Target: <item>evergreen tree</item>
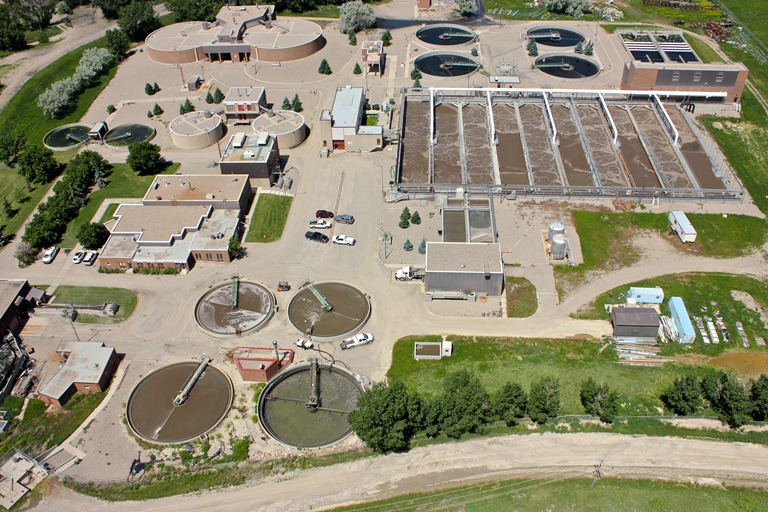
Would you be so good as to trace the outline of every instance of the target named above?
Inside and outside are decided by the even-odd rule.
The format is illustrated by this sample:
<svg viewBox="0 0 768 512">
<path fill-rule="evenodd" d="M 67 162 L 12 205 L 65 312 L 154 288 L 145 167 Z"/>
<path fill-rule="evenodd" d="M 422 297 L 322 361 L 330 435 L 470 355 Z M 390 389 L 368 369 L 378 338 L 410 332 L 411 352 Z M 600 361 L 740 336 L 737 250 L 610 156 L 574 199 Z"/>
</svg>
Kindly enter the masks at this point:
<svg viewBox="0 0 768 512">
<path fill-rule="evenodd" d="M 356 46 L 357 44 L 357 40 L 355 32 L 350 32 L 348 37 L 349 43 L 352 46 Z"/>
<path fill-rule="evenodd" d="M 303 106 L 301 102 L 297 93 L 296 93 L 291 103 L 291 107 L 293 111 L 298 112 L 304 111 L 303 110 Z"/>
<path fill-rule="evenodd" d="M 407 252 L 409 252 L 413 250 L 413 245 L 409 239 L 406 239 L 405 244 L 404 242 L 403 249 Z"/>
<path fill-rule="evenodd" d="M 151 110 L 148 110 L 146 115 L 148 116 L 146 117 L 151 119 L 153 116 L 153 114 Z"/>
<path fill-rule="evenodd" d="M 410 220 L 412 224 L 417 225 L 421 224 L 421 220 L 420 215 L 416 210 L 411 216 Z"/>
<path fill-rule="evenodd" d="M 426 254 L 427 243 L 425 239 L 422 239 L 422 240 L 418 248 L 418 253 L 423 255 Z"/>
<path fill-rule="evenodd" d="M 225 96 L 221 90 L 217 87 L 214 92 L 213 99 L 214 97 L 214 103 L 219 104 L 225 99 Z"/>
<path fill-rule="evenodd" d="M 589 40 L 586 44 L 584 48 L 584 54 L 588 56 L 592 56 L 594 52 L 594 46 L 593 41 Z"/>
<path fill-rule="evenodd" d="M 155 94 L 161 91 L 161 90 L 158 84 L 155 82 L 153 85 L 153 94 Z"/>
<path fill-rule="evenodd" d="M 478 56 L 479 54 L 478 49 L 475 47 L 473 47 L 471 51 L 471 55 L 474 56 Z"/>
<path fill-rule="evenodd" d="M 154 94 L 154 90 L 152 84 L 146 83 L 145 86 L 144 90 L 147 95 L 152 95 Z"/>
<path fill-rule="evenodd" d="M 702 404 L 702 388 L 699 379 L 694 375 L 689 374 L 677 377 L 670 388 L 662 394 L 661 398 L 664 403 L 676 414 L 685 416 L 693 414 L 701 408 Z"/>
<path fill-rule="evenodd" d="M 420 82 L 420 80 L 416 79 L 413 84 L 413 88 L 419 90 L 423 87 L 422 86 Z"/>
<path fill-rule="evenodd" d="M 522 387 L 518 383 L 507 382 L 495 396 L 492 402 L 492 409 L 494 417 L 505 422 L 507 426 L 514 426 L 525 416 L 527 408 L 528 396 Z"/>
<path fill-rule="evenodd" d="M 574 49 L 575 53 L 579 54 L 583 54 L 584 52 L 584 47 L 582 42 L 580 41 L 579 41 Z"/>
<path fill-rule="evenodd" d="M 550 418 L 556 417 L 560 409 L 560 384 L 558 380 L 552 377 L 543 377 L 532 383 L 529 395 L 527 410 L 529 417 L 534 421 L 540 424 L 544 423 Z"/>
<path fill-rule="evenodd" d="M 382 42 L 385 47 L 389 47 L 392 43 L 392 36 L 390 31 L 386 30 L 383 34 L 381 40 L 382 38 Z"/>
<path fill-rule="evenodd" d="M 398 225 L 399 225 L 399 227 L 403 229 L 407 229 L 410 225 L 410 223 L 409 219 L 405 218 L 401 218 L 401 219 Z"/>
<path fill-rule="evenodd" d="M 601 383 L 599 386 L 591 377 L 582 383 L 580 394 L 581 402 L 586 412 L 591 415 L 598 416 L 604 423 L 612 423 L 619 409 L 619 397 L 617 393 L 609 389 L 606 383 Z"/>
<path fill-rule="evenodd" d="M 291 110 L 291 104 L 290 100 L 286 97 L 285 97 L 282 104 L 282 110 Z"/>
<path fill-rule="evenodd" d="M 758 380 L 751 380 L 751 391 L 750 395 L 753 405 L 752 418 L 758 421 L 765 421 L 768 417 L 768 376 L 761 374 Z"/>
<path fill-rule="evenodd" d="M 319 67 L 318 72 L 321 74 L 329 75 L 333 73 L 326 59 L 323 59 Z"/>
<path fill-rule="evenodd" d="M 212 104 L 214 103 L 214 99 L 212 93 L 209 91 L 208 91 L 205 98 L 205 102 L 208 104 Z"/>
<path fill-rule="evenodd" d="M 159 116 L 163 114 L 164 112 L 164 110 L 156 103 L 153 108 L 153 113 L 155 116 Z"/>
<path fill-rule="evenodd" d="M 410 74 L 410 78 L 413 80 L 417 80 L 422 78 L 423 77 L 421 73 L 418 68 L 414 68 L 411 72 Z"/>
<path fill-rule="evenodd" d="M 353 68 L 353 72 L 355 75 L 359 75 L 362 74 L 362 70 L 359 63 L 356 63 L 354 69 Z"/>
</svg>

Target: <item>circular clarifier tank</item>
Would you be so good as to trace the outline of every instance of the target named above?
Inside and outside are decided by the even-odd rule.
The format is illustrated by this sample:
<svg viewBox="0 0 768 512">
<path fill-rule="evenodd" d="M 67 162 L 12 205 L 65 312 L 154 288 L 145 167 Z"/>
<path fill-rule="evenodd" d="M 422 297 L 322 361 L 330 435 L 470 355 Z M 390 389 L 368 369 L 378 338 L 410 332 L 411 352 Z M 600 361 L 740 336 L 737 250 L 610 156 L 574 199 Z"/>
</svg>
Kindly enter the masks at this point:
<svg viewBox="0 0 768 512">
<path fill-rule="evenodd" d="M 270 320 L 274 313 L 274 295 L 264 287 L 256 283 L 241 281 L 234 281 L 214 288 L 205 293 L 198 301 L 195 311 L 195 317 L 198 325 L 210 334 L 219 335 L 239 335 L 260 329 Z"/>
<path fill-rule="evenodd" d="M 429 44 L 442 46 L 457 45 L 469 43 L 476 39 L 476 34 L 472 31 L 466 28 L 457 25 L 445 24 L 441 24 L 423 27 L 416 32 L 417 38 L 424 42 Z"/>
<path fill-rule="evenodd" d="M 570 30 L 554 27 L 542 27 L 529 30 L 526 35 L 531 39 L 535 39 L 538 44 L 554 47 L 571 47 L 575 46 L 580 42 L 585 42 L 586 38 L 580 33 Z"/>
<path fill-rule="evenodd" d="M 358 289 L 348 284 L 337 282 L 322 282 L 324 283 L 308 284 L 301 288 L 292 299 L 288 307 L 288 318 L 292 325 L 301 333 L 305 335 L 311 335 L 313 339 L 330 340 L 341 338 L 355 332 L 361 328 L 369 318 L 371 311 L 371 305 L 367 295 Z"/>
<path fill-rule="evenodd" d="M 282 443 L 294 447 L 309 448 L 325 446 L 343 440 L 351 431 L 347 419 L 348 413 L 355 409 L 357 400 L 364 390 L 351 372 L 338 367 L 316 363 L 311 363 L 284 370 L 269 382 L 260 395 L 258 406 L 258 417 L 261 426 L 270 436 Z"/>
<path fill-rule="evenodd" d="M 228 412 L 233 399 L 233 386 L 226 373 L 208 364 L 192 385 L 184 403 L 174 406 L 174 400 L 187 383 L 194 377 L 200 368 L 200 362 L 183 362 L 169 365 L 154 371 L 145 377 L 136 385 L 129 398 L 126 410 L 128 424 L 135 434 L 148 441 L 156 443 L 180 443 L 189 441 L 209 432 L 221 422 Z"/>
<path fill-rule="evenodd" d="M 545 55 L 536 59 L 535 63 L 535 67 L 541 71 L 552 76 L 569 79 L 578 79 L 591 77 L 595 75 L 599 72 L 599 65 L 590 59 L 574 55 Z"/>
<path fill-rule="evenodd" d="M 417 58 L 414 62 L 415 67 L 423 73 L 439 77 L 451 77 L 467 75 L 479 69 L 481 64 L 474 59 L 466 55 L 458 53 L 437 51 L 425 54 Z"/>
<path fill-rule="evenodd" d="M 156 132 L 154 128 L 146 125 L 135 123 L 120 125 L 108 131 L 104 138 L 104 142 L 108 145 L 114 147 L 123 148 L 134 143 L 148 141 L 154 137 Z"/>
<path fill-rule="evenodd" d="M 65 151 L 77 147 L 88 139 L 88 134 L 90 130 L 89 126 L 80 124 L 70 124 L 58 127 L 48 132 L 45 136 L 43 140 L 44 145 L 50 149 L 56 151 Z"/>
</svg>

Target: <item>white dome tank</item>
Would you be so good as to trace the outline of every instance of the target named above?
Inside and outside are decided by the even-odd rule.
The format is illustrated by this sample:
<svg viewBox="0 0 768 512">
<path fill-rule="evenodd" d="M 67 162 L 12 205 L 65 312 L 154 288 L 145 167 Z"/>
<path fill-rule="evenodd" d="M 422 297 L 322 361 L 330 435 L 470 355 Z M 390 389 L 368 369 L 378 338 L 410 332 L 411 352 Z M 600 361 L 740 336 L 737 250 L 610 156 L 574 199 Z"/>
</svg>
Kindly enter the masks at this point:
<svg viewBox="0 0 768 512">
<path fill-rule="evenodd" d="M 553 259 L 558 260 L 563 260 L 566 256 L 567 240 L 564 234 L 555 234 L 550 240 L 550 254 Z"/>
<path fill-rule="evenodd" d="M 559 221 L 553 221 L 549 226 L 547 236 L 547 240 L 552 241 L 554 236 L 559 234 L 561 235 L 565 235 L 565 228 L 563 224 Z"/>
</svg>

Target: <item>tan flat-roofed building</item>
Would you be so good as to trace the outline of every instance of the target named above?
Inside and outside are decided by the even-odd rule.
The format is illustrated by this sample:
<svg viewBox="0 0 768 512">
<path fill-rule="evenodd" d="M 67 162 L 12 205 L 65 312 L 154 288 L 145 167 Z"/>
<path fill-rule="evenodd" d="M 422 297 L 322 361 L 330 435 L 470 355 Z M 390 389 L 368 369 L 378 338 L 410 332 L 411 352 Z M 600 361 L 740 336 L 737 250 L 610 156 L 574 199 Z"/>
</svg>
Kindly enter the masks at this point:
<svg viewBox="0 0 768 512">
<path fill-rule="evenodd" d="M 471 243 L 431 242 L 427 244 L 425 278 L 425 287 L 427 292 L 466 292 L 484 294 L 495 296 L 501 295 L 504 284 L 504 271 L 501 256 L 500 243 Z"/>
<path fill-rule="evenodd" d="M 192 175 L 160 175 L 156 176 L 142 200 L 143 205 L 148 206 L 163 205 L 167 206 L 182 205 L 211 205 L 217 209 L 235 209 L 245 212 L 249 208 L 252 197 L 252 191 L 247 175 L 234 175 L 223 176 L 219 174 L 196 174 Z"/>
<path fill-rule="evenodd" d="M 231 136 L 223 151 L 219 166 L 222 174 L 246 174 L 253 179 L 267 179 L 271 182 L 274 176 L 279 172 L 280 156 L 277 139 L 273 136 L 266 132 L 252 133 L 241 132 Z"/>
<path fill-rule="evenodd" d="M 264 87 L 231 87 L 223 101 L 224 107 L 224 112 L 227 120 L 235 119 L 238 120 L 251 120 L 261 115 L 262 108 L 266 110 L 267 102 Z"/>
<path fill-rule="evenodd" d="M 68 342 L 61 345 L 57 350 L 65 361 L 60 370 L 40 389 L 39 394 L 41 400 L 52 405 L 63 406 L 77 392 L 89 394 L 90 393 L 102 392 L 106 390 L 118 364 L 117 353 L 113 347 L 107 347 L 101 342 Z"/>
</svg>

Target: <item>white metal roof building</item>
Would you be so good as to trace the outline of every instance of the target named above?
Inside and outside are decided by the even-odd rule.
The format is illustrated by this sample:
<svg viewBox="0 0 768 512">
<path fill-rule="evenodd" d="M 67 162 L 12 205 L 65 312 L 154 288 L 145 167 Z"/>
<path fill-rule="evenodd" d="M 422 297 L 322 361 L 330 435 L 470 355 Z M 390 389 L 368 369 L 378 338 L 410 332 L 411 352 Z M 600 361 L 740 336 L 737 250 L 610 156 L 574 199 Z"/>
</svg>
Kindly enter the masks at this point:
<svg viewBox="0 0 768 512">
<path fill-rule="evenodd" d="M 495 296 L 501 295 L 504 283 L 504 271 L 501 255 L 500 244 L 473 243 L 427 242 L 425 281 L 425 287 L 428 292 L 469 292 Z"/>
</svg>

